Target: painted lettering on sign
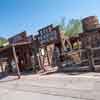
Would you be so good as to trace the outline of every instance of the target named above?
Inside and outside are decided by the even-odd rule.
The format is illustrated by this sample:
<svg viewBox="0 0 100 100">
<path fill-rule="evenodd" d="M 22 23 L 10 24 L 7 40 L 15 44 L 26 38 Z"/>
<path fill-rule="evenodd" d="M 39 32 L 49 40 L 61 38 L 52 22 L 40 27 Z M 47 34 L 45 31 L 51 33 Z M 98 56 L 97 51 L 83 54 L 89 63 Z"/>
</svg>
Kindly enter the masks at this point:
<svg viewBox="0 0 100 100">
<path fill-rule="evenodd" d="M 37 32 L 39 32 L 39 34 L 38 41 L 39 39 L 41 46 L 43 44 L 47 44 L 52 42 L 57 41 L 57 32 L 54 30 L 52 25 L 50 25 L 46 27 L 42 29 L 41 29 Z"/>
</svg>

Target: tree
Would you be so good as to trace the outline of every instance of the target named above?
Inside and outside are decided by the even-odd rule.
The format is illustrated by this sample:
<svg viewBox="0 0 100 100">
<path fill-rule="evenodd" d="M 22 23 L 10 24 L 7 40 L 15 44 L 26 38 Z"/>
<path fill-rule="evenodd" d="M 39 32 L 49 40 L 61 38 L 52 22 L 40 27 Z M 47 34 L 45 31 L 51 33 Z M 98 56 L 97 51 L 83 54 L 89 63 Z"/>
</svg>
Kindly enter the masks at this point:
<svg viewBox="0 0 100 100">
<path fill-rule="evenodd" d="M 65 22 L 66 20 L 64 16 L 61 20 L 60 24 L 58 25 L 60 25 L 60 29 L 64 32 L 65 36 L 70 36 L 68 37 L 73 36 L 77 36 L 78 34 L 78 33 L 82 32 L 82 25 L 80 20 L 78 19 L 73 19 L 69 20 L 68 24 L 66 26 Z"/>
<path fill-rule="evenodd" d="M 65 24 L 66 19 L 67 18 L 63 17 L 62 18 L 59 25 L 60 26 L 60 30 L 65 31 L 66 27 L 66 22 Z"/>
<path fill-rule="evenodd" d="M 3 38 L 0 37 L 0 47 L 4 45 L 3 44 L 7 42 L 7 40 Z"/>
</svg>

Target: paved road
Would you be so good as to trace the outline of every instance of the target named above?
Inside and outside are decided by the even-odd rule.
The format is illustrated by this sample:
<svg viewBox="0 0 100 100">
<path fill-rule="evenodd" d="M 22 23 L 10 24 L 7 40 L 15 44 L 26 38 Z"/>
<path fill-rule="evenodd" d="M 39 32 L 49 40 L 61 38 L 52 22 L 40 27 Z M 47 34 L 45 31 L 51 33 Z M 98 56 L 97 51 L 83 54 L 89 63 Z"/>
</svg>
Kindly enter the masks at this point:
<svg viewBox="0 0 100 100">
<path fill-rule="evenodd" d="M 21 99 L 28 100 L 34 100 L 32 99 L 39 100 L 74 100 L 100 100 L 100 74 L 98 73 L 91 73 L 87 74 L 82 74 L 74 75 L 56 74 L 44 76 L 36 75 L 21 76 L 23 77 L 19 80 L 18 79 L 17 81 L 15 76 L 10 76 L 5 78 L 1 80 L 0 81 L 0 100 L 23 100 Z"/>
<path fill-rule="evenodd" d="M 83 99 L 79 99 L 75 98 L 77 99 L 69 97 L 56 96 L 44 94 L 37 93 L 33 93 L 21 91 L 17 90 L 19 91 L 7 89 L 2 88 L 4 89 L 0 88 L 0 100 L 81 100 Z"/>
</svg>

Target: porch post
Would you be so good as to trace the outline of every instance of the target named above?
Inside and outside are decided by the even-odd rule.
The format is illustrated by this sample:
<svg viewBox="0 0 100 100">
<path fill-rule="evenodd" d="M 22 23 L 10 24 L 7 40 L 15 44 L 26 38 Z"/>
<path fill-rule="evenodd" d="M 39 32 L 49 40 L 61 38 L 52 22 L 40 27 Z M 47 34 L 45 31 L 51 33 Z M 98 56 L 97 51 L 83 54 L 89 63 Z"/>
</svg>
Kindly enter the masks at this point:
<svg viewBox="0 0 100 100">
<path fill-rule="evenodd" d="M 19 79 L 20 79 L 20 75 L 21 76 L 18 64 L 16 53 L 15 48 L 15 46 L 12 46 L 13 54 L 16 65 L 17 72 L 18 78 Z"/>
<path fill-rule="evenodd" d="M 2 62 L 0 62 L 0 63 L 2 74 L 4 73 Z"/>
<path fill-rule="evenodd" d="M 93 56 L 93 50 L 91 48 L 87 48 L 86 50 L 88 58 L 89 66 L 89 70 L 94 72 L 95 70 L 95 66 Z"/>
</svg>

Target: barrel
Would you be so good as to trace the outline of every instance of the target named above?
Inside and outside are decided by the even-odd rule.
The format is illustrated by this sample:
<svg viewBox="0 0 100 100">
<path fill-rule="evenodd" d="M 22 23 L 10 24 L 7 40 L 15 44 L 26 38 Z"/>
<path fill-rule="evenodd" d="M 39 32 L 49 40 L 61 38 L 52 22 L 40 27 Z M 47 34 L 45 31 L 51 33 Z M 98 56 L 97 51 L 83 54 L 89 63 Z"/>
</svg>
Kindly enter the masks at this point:
<svg viewBox="0 0 100 100">
<path fill-rule="evenodd" d="M 84 33 L 85 31 L 89 31 L 100 27 L 99 21 L 97 16 L 90 16 L 85 18 L 82 20 L 83 28 Z"/>
</svg>

